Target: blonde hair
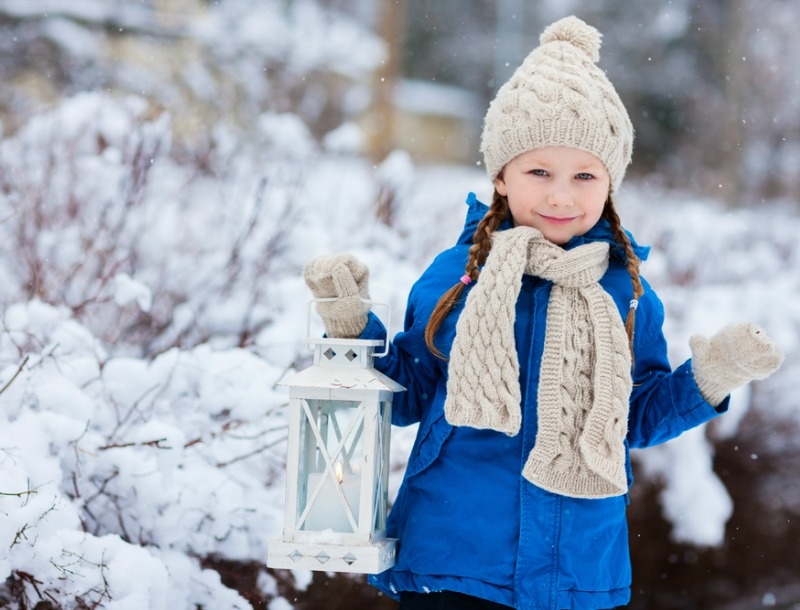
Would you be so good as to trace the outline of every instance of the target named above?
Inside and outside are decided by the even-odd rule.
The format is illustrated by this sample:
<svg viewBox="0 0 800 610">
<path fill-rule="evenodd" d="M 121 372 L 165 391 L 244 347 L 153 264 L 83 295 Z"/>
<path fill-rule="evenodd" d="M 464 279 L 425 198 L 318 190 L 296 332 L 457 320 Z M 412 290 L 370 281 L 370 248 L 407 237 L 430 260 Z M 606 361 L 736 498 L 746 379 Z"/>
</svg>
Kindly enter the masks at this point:
<svg viewBox="0 0 800 610">
<path fill-rule="evenodd" d="M 473 281 L 477 280 L 480 273 L 479 268 L 484 265 L 490 251 L 492 235 L 510 214 L 507 198 L 501 195 L 495 189 L 491 206 L 476 228 L 464 273 Z M 609 222 L 615 241 L 624 249 L 627 269 L 630 276 L 633 290 L 633 299 L 637 299 L 645 292 L 639 274 L 640 260 L 635 254 L 631 242 L 622 227 L 620 219 L 614 207 L 612 196 L 608 195 L 601 217 Z M 461 298 L 466 285 L 460 281 L 442 295 L 432 313 L 425 330 L 425 343 L 435 356 L 444 359 L 444 355 L 435 345 L 434 339 L 445 318 L 455 307 Z M 635 307 L 630 307 L 625 323 L 632 360 L 633 360 L 633 339 L 635 320 Z"/>
</svg>

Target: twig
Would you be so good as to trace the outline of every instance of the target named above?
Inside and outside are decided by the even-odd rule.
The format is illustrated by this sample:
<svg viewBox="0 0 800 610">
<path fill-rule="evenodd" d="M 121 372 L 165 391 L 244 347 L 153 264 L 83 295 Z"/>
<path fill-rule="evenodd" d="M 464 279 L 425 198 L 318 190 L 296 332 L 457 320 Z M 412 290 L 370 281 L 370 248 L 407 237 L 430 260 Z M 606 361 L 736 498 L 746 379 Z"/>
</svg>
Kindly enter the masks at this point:
<svg viewBox="0 0 800 610">
<path fill-rule="evenodd" d="M 150 394 L 159 388 L 160 384 L 156 383 L 144 391 L 131 406 L 127 412 L 118 422 L 111 434 L 112 438 L 121 429 L 138 409 L 141 402 Z"/>
<path fill-rule="evenodd" d="M 0 496 L 22 497 L 23 496 L 32 494 L 37 493 L 36 490 L 26 490 L 28 491 L 18 492 L 0 492 Z"/>
<path fill-rule="evenodd" d="M 29 524 L 25 523 L 16 533 L 14 539 L 11 544 L 9 548 L 13 548 L 17 544 L 19 543 L 21 539 L 28 539 L 25 535 L 25 531 L 29 528 Z"/>
<path fill-rule="evenodd" d="M 3 386 L 0 390 L 1 395 L 11 384 L 18 376 L 21 372 L 31 356 L 26 355 L 22 362 L 18 367 L 16 371 L 12 377 Z"/>
<path fill-rule="evenodd" d="M 36 489 L 31 489 L 30 484 L 30 480 L 28 480 L 28 488 L 26 491 L 18 492 L 0 492 L 0 496 L 18 497 L 29 496 L 38 492 Z"/>
<path fill-rule="evenodd" d="M 233 464 L 239 462 L 259 454 L 285 441 L 286 437 L 281 437 L 281 438 L 248 453 L 236 457 L 224 462 L 218 462 L 215 467 L 223 468 Z"/>
<path fill-rule="evenodd" d="M 148 441 L 123 443 L 113 443 L 102 446 L 97 449 L 101 451 L 105 450 L 121 448 L 126 448 L 136 446 L 151 446 L 160 449 L 172 449 L 168 446 L 163 446 L 159 443 L 165 442 L 167 438 L 161 438 Z"/>
<path fill-rule="evenodd" d="M 33 587 L 37 594 L 41 599 L 42 595 L 37 585 L 43 584 L 42 581 L 37 580 L 33 575 L 27 572 L 16 570 L 15 575 L 22 581 L 27 582 Z"/>
</svg>

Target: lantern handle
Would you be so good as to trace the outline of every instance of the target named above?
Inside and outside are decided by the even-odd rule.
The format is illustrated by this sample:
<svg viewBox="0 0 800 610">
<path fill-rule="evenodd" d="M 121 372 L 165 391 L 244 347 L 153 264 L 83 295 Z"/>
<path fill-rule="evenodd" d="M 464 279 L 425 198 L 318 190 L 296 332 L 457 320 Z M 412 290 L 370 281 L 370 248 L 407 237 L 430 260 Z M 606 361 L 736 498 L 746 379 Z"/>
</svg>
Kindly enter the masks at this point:
<svg viewBox="0 0 800 610">
<path fill-rule="evenodd" d="M 387 339 L 383 341 L 384 349 L 381 353 L 372 354 L 376 357 L 383 357 L 387 355 L 389 351 L 388 331 L 391 326 L 391 316 L 392 312 L 391 305 L 387 303 L 375 301 L 368 299 L 360 298 L 361 302 L 369 305 L 386 307 L 387 311 L 387 319 L 385 326 L 387 333 Z M 307 311 L 306 337 L 311 337 L 311 325 L 312 305 L 321 302 L 332 302 L 338 300 L 340 297 L 331 297 L 327 298 L 316 298 L 309 301 Z"/>
</svg>

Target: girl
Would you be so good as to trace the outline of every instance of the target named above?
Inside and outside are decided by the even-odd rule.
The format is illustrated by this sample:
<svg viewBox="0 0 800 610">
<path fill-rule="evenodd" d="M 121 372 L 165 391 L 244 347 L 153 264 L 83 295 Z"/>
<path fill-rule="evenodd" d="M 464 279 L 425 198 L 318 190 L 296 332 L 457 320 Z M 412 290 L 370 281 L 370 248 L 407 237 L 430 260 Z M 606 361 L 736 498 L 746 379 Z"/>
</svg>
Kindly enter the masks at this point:
<svg viewBox="0 0 800 610">
<path fill-rule="evenodd" d="M 400 601 L 400 610 L 533 609 L 605 609 L 627 604 L 630 598 L 631 573 L 625 513 L 631 476 L 630 448 L 659 444 L 728 410 L 728 392 L 752 380 L 768 377 L 783 361 L 779 348 L 754 324 L 734 324 L 709 339 L 691 338 L 692 358 L 672 372 L 662 331 L 663 305 L 638 271 L 648 253 L 621 225 L 612 200 L 631 158 L 633 130 L 626 110 L 606 75 L 598 68 L 600 33 L 573 16 L 547 27 L 536 47 L 492 101 L 485 118 L 481 149 L 496 192 L 488 208 L 470 194 L 464 231 L 456 246 L 440 254 L 411 289 L 404 326 L 377 367 L 409 390 L 394 397 L 393 424 L 420 424 L 402 485 L 389 516 L 388 535 L 399 539 L 396 565 L 370 581 Z M 385 339 L 385 329 L 360 299 L 367 296 L 367 269 L 352 256 L 341 254 L 314 259 L 305 268 L 305 279 L 316 298 L 339 297 L 317 305 L 329 335 Z"/>
</svg>

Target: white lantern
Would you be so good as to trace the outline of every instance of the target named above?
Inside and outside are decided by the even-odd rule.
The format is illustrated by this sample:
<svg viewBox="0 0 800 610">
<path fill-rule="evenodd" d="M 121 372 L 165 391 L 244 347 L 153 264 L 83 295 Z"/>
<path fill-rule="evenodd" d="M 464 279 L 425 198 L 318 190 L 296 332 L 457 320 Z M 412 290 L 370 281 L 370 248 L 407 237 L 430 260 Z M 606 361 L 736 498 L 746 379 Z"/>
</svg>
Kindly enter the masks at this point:
<svg viewBox="0 0 800 610">
<path fill-rule="evenodd" d="M 378 355 L 373 351 L 385 343 L 377 340 L 324 338 L 308 340 L 314 348 L 314 365 L 283 382 L 290 391 L 285 515 L 282 539 L 269 542 L 267 565 L 272 568 L 317 570 L 376 574 L 394 566 L 396 540 L 387 538 L 385 528 L 388 505 L 388 480 L 392 398 L 395 392 L 404 391 L 403 387 L 373 368 L 373 358 L 386 355 L 388 348 Z"/>
</svg>

